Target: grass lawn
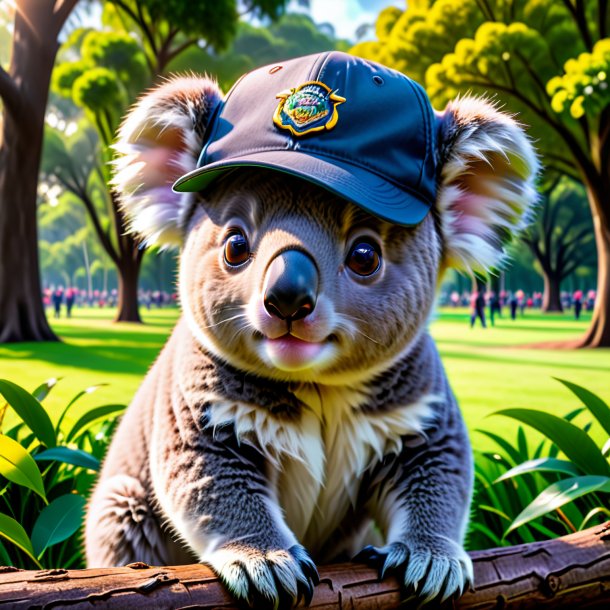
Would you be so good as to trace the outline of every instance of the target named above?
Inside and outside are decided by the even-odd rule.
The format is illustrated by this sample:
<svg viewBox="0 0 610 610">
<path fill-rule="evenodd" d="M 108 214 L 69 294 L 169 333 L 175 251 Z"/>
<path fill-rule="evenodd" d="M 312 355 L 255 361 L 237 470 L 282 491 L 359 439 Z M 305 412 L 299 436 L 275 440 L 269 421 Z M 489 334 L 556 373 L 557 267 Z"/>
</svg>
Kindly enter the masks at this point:
<svg viewBox="0 0 610 610">
<path fill-rule="evenodd" d="M 505 417 L 483 418 L 492 412 L 505 407 L 535 407 L 562 416 L 577 405 L 576 399 L 552 377 L 560 377 L 585 386 L 610 402 L 610 350 L 539 350 L 520 347 L 524 344 L 575 337 L 587 327 L 588 316 L 576 323 L 569 315 L 546 315 L 530 312 L 513 322 L 506 317 L 497 320 L 494 328 L 469 328 L 467 309 L 444 309 L 439 311 L 431 326 L 454 390 L 459 400 L 469 428 L 483 427 L 505 432 L 511 441 L 514 427 Z M 178 315 L 177 309 L 142 311 L 144 325 L 112 323 L 113 310 L 76 309 L 72 320 L 52 320 L 53 327 L 62 339 L 62 343 L 0 345 L 0 375 L 31 389 L 52 376 L 63 378 L 44 403 L 51 413 L 58 413 L 73 395 L 91 385 L 105 383 L 109 385 L 83 398 L 71 415 L 76 418 L 89 407 L 111 403 L 128 403 L 166 339 Z M 481 435 L 473 434 L 473 443 L 479 448 L 491 446 Z"/>
</svg>

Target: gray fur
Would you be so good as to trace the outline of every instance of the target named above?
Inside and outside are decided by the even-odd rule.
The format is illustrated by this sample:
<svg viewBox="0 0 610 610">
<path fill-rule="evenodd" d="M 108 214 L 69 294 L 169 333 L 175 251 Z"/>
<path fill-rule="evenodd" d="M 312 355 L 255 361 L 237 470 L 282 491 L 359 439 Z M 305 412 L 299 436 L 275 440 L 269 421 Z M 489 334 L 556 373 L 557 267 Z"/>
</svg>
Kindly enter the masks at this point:
<svg viewBox="0 0 610 610">
<path fill-rule="evenodd" d="M 433 214 L 415 228 L 394 227 L 313 185 L 269 170 L 241 170 L 223 177 L 192 210 L 180 259 L 180 290 L 184 314 L 124 416 L 110 448 L 89 507 L 86 529 L 87 562 L 92 568 L 141 561 L 160 564 L 201 561 L 213 567 L 234 595 L 257 607 L 290 607 L 302 597 L 309 601 L 317 577 L 313 561 L 329 561 L 354 555 L 378 567 L 381 574 L 397 570 L 406 588 L 424 600 L 444 599 L 462 591 L 472 577 L 470 560 L 462 547 L 473 480 L 472 458 L 466 430 L 427 325 L 445 255 L 441 224 Z M 290 323 L 264 313 L 261 294 L 269 262 L 289 247 L 305 251 L 315 261 L 319 275 L 318 300 L 313 314 Z M 304 340 L 324 343 L 328 355 L 297 371 L 269 364 L 262 347 L 265 337 L 278 337 L 289 331 Z M 352 241 L 363 234 L 381 243 L 383 268 L 369 279 L 356 278 L 344 263 Z M 224 235 L 236 225 L 248 236 L 253 258 L 239 268 L 228 268 L 223 259 Z"/>
</svg>

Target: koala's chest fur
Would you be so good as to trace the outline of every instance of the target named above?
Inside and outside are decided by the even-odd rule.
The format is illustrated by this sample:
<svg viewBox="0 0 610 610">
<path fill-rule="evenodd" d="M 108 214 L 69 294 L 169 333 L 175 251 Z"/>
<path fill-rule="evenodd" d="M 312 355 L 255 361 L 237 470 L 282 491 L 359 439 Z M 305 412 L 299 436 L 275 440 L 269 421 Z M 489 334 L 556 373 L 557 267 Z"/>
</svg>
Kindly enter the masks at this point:
<svg viewBox="0 0 610 610">
<path fill-rule="evenodd" d="M 370 398 L 365 388 L 317 386 L 309 384 L 302 387 L 294 393 L 306 406 L 296 419 L 287 420 L 248 404 L 217 402 L 212 409 L 210 424 L 217 425 L 231 421 L 239 438 L 254 443 L 265 453 L 269 463 L 272 488 L 287 524 L 302 544 L 314 552 L 321 548 L 340 524 L 351 506 L 362 512 L 364 507 L 356 505 L 363 473 L 386 454 L 401 452 L 404 436 L 422 431 L 425 420 L 431 416 L 433 396 L 420 397 L 416 402 L 385 410 L 372 411 L 362 408 Z"/>
</svg>

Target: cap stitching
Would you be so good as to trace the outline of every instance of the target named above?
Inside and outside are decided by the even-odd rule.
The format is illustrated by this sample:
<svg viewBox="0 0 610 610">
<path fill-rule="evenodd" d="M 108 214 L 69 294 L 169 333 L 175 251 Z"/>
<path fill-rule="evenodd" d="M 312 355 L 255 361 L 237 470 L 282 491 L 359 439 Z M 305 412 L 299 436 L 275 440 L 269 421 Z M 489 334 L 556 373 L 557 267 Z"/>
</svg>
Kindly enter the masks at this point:
<svg viewBox="0 0 610 610">
<path fill-rule="evenodd" d="M 407 78 L 407 81 L 414 93 L 419 105 L 424 125 L 425 145 L 424 157 L 421 161 L 419 172 L 418 187 L 421 187 L 424 172 L 425 162 L 428 155 L 429 139 L 428 119 L 425 107 L 423 103 L 419 89 L 411 79 Z"/>
<path fill-rule="evenodd" d="M 220 116 L 227 101 L 240 82 L 246 78 L 250 73 L 246 73 L 241 76 L 233 85 L 223 100 L 218 105 L 213 116 L 212 129 L 203 147 L 197 160 L 197 166 L 199 167 L 203 166 L 203 161 L 207 153 L 208 146 L 215 140 L 215 137 L 219 127 L 220 122 L 216 119 Z"/>
<path fill-rule="evenodd" d="M 321 80 L 321 76 L 324 69 L 326 63 L 330 56 L 332 52 L 330 51 L 322 55 L 315 61 L 313 66 L 309 74 L 309 80 Z M 323 65 L 318 69 L 317 67 L 320 62 Z"/>
</svg>

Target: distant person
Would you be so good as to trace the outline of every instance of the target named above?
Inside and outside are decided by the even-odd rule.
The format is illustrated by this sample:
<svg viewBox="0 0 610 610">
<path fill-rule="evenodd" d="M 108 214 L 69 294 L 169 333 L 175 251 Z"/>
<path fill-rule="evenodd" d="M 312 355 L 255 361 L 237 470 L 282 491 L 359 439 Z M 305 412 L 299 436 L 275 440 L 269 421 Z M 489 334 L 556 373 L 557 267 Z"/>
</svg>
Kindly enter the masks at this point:
<svg viewBox="0 0 610 610">
<path fill-rule="evenodd" d="M 45 288 L 43 292 L 43 305 L 46 312 L 47 307 L 51 304 L 52 300 L 52 292 L 49 288 Z"/>
<path fill-rule="evenodd" d="M 64 295 L 63 291 L 63 287 L 59 286 L 56 290 L 53 291 L 52 297 L 52 301 L 54 309 L 54 318 L 60 318 L 61 305 L 63 301 L 63 297 Z"/>
<path fill-rule="evenodd" d="M 470 324 L 471 328 L 474 327 L 477 318 L 480 319 L 481 324 L 483 328 L 486 328 L 485 315 L 485 298 L 482 291 L 477 291 L 472 294 L 471 299 L 471 315 Z"/>
<path fill-rule="evenodd" d="M 518 300 L 517 295 L 513 293 L 510 297 L 509 303 L 510 309 L 511 319 L 514 320 L 516 319 L 517 310 L 518 306 Z"/>
<path fill-rule="evenodd" d="M 523 290 L 520 289 L 516 291 L 516 294 L 518 305 L 520 311 L 521 317 L 523 317 L 526 304 L 525 294 Z"/>
<path fill-rule="evenodd" d="M 578 290 L 574 292 L 573 298 L 574 314 L 576 320 L 579 320 L 582 309 L 582 300 L 583 294 L 581 290 Z"/>
<path fill-rule="evenodd" d="M 66 292 L 66 307 L 67 317 L 71 319 L 71 313 L 76 297 L 76 289 L 72 288 L 68 288 Z"/>
<path fill-rule="evenodd" d="M 490 321 L 491 325 L 494 326 L 494 320 L 497 313 L 501 318 L 501 304 L 499 296 L 495 292 L 491 292 L 489 299 Z"/>
</svg>

